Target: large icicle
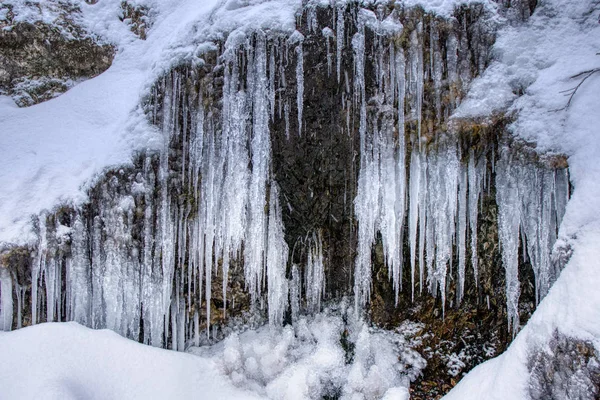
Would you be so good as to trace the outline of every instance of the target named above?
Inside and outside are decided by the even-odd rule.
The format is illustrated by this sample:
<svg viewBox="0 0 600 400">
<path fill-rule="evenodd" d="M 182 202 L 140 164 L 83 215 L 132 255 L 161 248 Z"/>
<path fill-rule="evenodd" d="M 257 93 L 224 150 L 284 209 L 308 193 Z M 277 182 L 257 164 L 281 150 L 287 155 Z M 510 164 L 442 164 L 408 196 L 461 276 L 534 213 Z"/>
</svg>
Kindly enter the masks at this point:
<svg viewBox="0 0 600 400">
<path fill-rule="evenodd" d="M 457 238 L 458 260 L 459 261 L 458 268 L 457 301 L 459 305 L 464 295 L 466 257 L 466 241 L 467 219 L 467 208 L 468 204 L 467 195 L 467 179 L 467 168 L 461 164 L 459 173 L 458 192 L 458 204 L 457 227 Z"/>
<path fill-rule="evenodd" d="M 80 216 L 77 215 L 74 222 L 71 249 L 72 254 L 70 260 L 68 260 L 68 274 L 67 289 L 69 300 L 69 306 L 70 312 L 69 319 L 87 326 L 91 326 L 91 283 L 89 273 L 91 266 L 89 260 L 88 238 L 87 231 Z"/>
<path fill-rule="evenodd" d="M 308 255 L 305 275 L 306 281 L 305 285 L 307 309 L 315 313 L 320 311 L 321 300 L 324 294 L 325 286 L 325 282 L 324 263 L 322 246 L 322 236 L 320 232 L 318 234 L 314 232 L 308 243 Z"/>
<path fill-rule="evenodd" d="M 284 230 L 282 220 L 281 210 L 279 202 L 279 191 L 277 185 L 273 183 L 270 190 L 268 233 L 267 268 L 268 292 L 268 304 L 269 322 L 273 325 L 281 325 L 288 303 L 288 283 L 285 277 L 286 268 L 288 256 L 288 247 L 284 239 Z"/>
<path fill-rule="evenodd" d="M 355 260 L 354 279 L 355 308 L 357 312 L 369 299 L 371 287 L 371 249 L 376 235 L 376 222 L 379 211 L 378 195 L 379 191 L 379 174 L 378 165 L 379 161 L 378 148 L 374 143 L 375 139 L 371 135 L 367 135 L 367 119 L 365 77 L 364 73 L 365 65 L 365 39 L 364 24 L 359 15 L 359 24 L 358 31 L 351 40 L 354 54 L 354 83 L 355 103 L 359 105 L 360 165 L 357 193 L 355 200 L 355 215 L 359 222 L 358 233 L 357 255 Z"/>
<path fill-rule="evenodd" d="M 501 247 L 503 264 L 505 271 L 507 306 L 508 328 L 514 334 L 519 330 L 519 324 L 518 303 L 520 292 L 518 269 L 519 226 L 521 214 L 520 198 L 521 194 L 518 185 L 518 169 L 513 165 L 506 149 L 496 165 L 496 199 L 498 206 L 498 234 Z"/>
<path fill-rule="evenodd" d="M 415 271 L 417 258 L 417 243 L 418 227 L 420 204 L 419 206 L 420 195 L 421 165 L 420 154 L 413 148 L 411 155 L 410 166 L 409 201 L 409 239 L 410 251 L 411 273 L 411 299 L 414 300 Z"/>
<path fill-rule="evenodd" d="M 46 220 L 46 213 L 44 212 L 39 215 L 38 221 L 39 233 L 38 232 L 39 240 L 37 247 L 37 255 L 32 267 L 32 286 L 31 303 L 32 325 L 37 324 L 39 313 L 39 307 L 38 288 L 41 284 L 40 280 L 42 271 L 45 269 L 47 247 Z"/>
<path fill-rule="evenodd" d="M 304 36 L 299 31 L 295 31 L 288 39 L 288 43 L 291 45 L 296 45 L 295 49 L 296 59 L 296 72 L 297 94 L 298 132 L 301 137 L 302 133 L 303 103 L 304 103 L 304 65 L 303 46 Z"/>
<path fill-rule="evenodd" d="M 250 179 L 249 198 L 248 202 L 249 220 L 245 239 L 244 266 L 246 282 L 253 301 L 257 299 L 261 291 L 262 285 L 263 271 L 265 266 L 267 229 L 267 217 L 265 211 L 267 182 L 270 154 L 270 142 L 269 131 L 266 63 L 267 59 L 266 52 L 266 40 L 263 33 L 259 32 L 256 37 L 253 60 L 249 60 L 250 66 L 248 77 L 251 81 L 250 87 L 252 99 L 252 128 L 251 151 L 252 169 Z"/>
<path fill-rule="evenodd" d="M 478 205 L 483 186 L 483 180 L 486 173 L 487 161 L 485 157 L 483 157 L 479 160 L 475 158 L 474 150 L 472 148 L 469 155 L 468 172 L 468 215 L 470 230 L 471 260 L 474 276 L 475 285 L 478 285 L 478 266 L 477 237 L 478 233 L 477 229 L 478 223 Z"/>
</svg>

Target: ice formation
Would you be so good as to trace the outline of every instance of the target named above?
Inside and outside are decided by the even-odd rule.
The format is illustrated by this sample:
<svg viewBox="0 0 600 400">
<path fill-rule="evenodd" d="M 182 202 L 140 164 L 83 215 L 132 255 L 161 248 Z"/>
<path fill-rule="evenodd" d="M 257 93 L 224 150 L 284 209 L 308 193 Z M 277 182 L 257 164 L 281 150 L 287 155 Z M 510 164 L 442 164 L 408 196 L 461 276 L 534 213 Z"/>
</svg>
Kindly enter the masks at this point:
<svg viewBox="0 0 600 400">
<path fill-rule="evenodd" d="M 313 233 L 312 237 L 308 239 L 307 262 L 305 270 L 305 297 L 307 304 L 307 310 L 314 312 L 319 312 L 321 308 L 321 300 L 324 294 L 325 288 L 325 277 L 322 236 L 320 232 L 318 233 Z"/>
<path fill-rule="evenodd" d="M 0 268 L 0 330 L 7 331 L 12 330 L 13 314 L 12 278 L 7 268 Z"/>
<path fill-rule="evenodd" d="M 464 295 L 467 266 L 470 261 L 476 286 L 478 279 L 478 261 L 477 242 L 479 206 L 484 188 L 492 183 L 488 179 L 489 169 L 494 170 L 494 155 L 489 166 L 486 152 L 477 155 L 474 149 L 464 149 L 456 131 L 435 132 L 433 140 L 424 136 L 423 99 L 426 79 L 433 89 L 434 122 L 441 124 L 458 104 L 460 99 L 454 98 L 450 103 L 450 110 L 441 110 L 441 88 L 443 84 L 442 64 L 447 66 L 448 79 L 451 83 L 468 82 L 471 77 L 460 73 L 459 56 L 464 45 L 453 36 L 448 37 L 446 46 L 455 50 L 446 52 L 446 60 L 442 59 L 440 36 L 435 27 L 428 28 L 430 53 L 426 64 L 423 58 L 425 29 L 420 21 L 411 33 L 406 58 L 403 49 L 387 39 L 390 32 L 399 32 L 404 28 L 394 20 L 394 12 L 384 20 L 379 20 L 372 11 L 360 10 L 357 17 L 357 31 L 352 40 L 354 67 L 354 101 L 359 120 L 360 150 L 360 166 L 357 192 L 354 204 L 358 227 L 358 237 L 354 289 L 357 310 L 369 300 L 371 287 L 372 249 L 380 240 L 389 274 L 397 297 L 402 285 L 404 226 L 407 222 L 411 293 L 413 299 L 417 283 L 421 293 L 425 285 L 431 294 L 440 296 L 444 311 L 449 276 L 456 274 L 456 300 L 459 305 Z M 511 327 L 515 324 L 518 313 L 519 282 L 517 274 L 519 241 L 521 236 L 526 247 L 524 252 L 530 260 L 536 277 L 536 297 L 538 301 L 546 294 L 556 273 L 552 270 L 550 257 L 568 196 L 568 179 L 564 170 L 543 167 L 531 162 L 522 162 L 519 167 L 500 160 L 496 173 L 496 183 L 503 262 L 507 275 L 507 302 Z M 373 32 L 375 87 L 366 89 L 365 28 Z M 528 183 L 527 190 L 515 192 L 513 179 Z M 514 152 L 506 148 L 503 154 Z"/>
<path fill-rule="evenodd" d="M 418 324 L 406 323 L 394 332 L 369 327 L 363 321 L 352 318 L 352 309 L 344 300 L 338 304 L 330 304 L 322 312 L 300 317 L 293 326 L 287 325 L 277 334 L 265 328 L 241 333 L 233 333 L 223 341 L 223 345 L 191 349 L 192 353 L 214 359 L 221 371 L 228 375 L 236 386 L 251 389 L 258 394 L 270 399 L 288 399 L 292 398 L 313 399 L 334 396 L 344 399 L 360 398 L 369 399 L 380 399 L 387 395 L 394 399 L 393 392 L 408 394 L 408 383 L 420 374 L 427 362 L 412 348 L 418 340 L 414 335 L 421 330 Z M 346 345 L 339 338 L 344 337 Z M 355 349 L 349 353 L 348 348 Z"/>
<path fill-rule="evenodd" d="M 509 327 L 515 334 L 519 328 L 518 304 L 520 292 L 519 273 L 519 240 L 523 242 L 523 255 L 528 257 L 533 269 L 535 277 L 536 303 L 546 295 L 558 272 L 553 270 L 550 255 L 557 238 L 557 228 L 560 224 L 569 194 L 568 176 L 566 170 L 553 170 L 542 168 L 533 168 L 522 160 L 507 151 L 503 151 L 496 167 L 496 199 L 498 206 L 499 236 L 506 276 L 507 310 Z"/>
<path fill-rule="evenodd" d="M 289 307 L 294 322 L 303 310 L 319 311 L 325 291 L 326 264 L 322 234 L 317 227 L 304 241 L 304 261 L 289 266 L 278 186 L 272 176 L 270 122 L 284 118 L 286 137 L 290 137 L 293 96 L 286 96 L 286 65 L 295 73 L 298 136 L 303 134 L 305 37 L 297 30 L 276 39 L 270 31 L 237 29 L 229 33 L 218 57 L 222 75 L 222 97 L 216 101 L 204 87 L 203 77 L 195 68 L 179 67 L 164 75 L 152 89 L 146 110 L 161 136 L 159 153 L 142 155 L 139 171 L 132 179 L 126 171 L 113 171 L 93 190 L 91 208 L 72 211 L 65 216 L 42 214 L 38 222 L 38 241 L 32 266 L 31 305 L 32 322 L 74 320 L 91 327 L 106 328 L 153 345 L 183 350 L 190 341 L 199 344 L 201 331 L 209 332 L 214 316 L 213 279 L 222 278 L 222 308 L 235 301 L 228 286 L 229 270 L 241 266 L 253 306 L 267 305 L 270 323 L 280 326 Z M 461 101 L 452 90 L 448 107 L 442 106 L 441 91 L 444 84 L 465 85 L 470 79 L 464 37 L 448 36 L 444 53 L 441 33 L 419 20 L 402 45 L 396 41 L 404 29 L 395 10 L 386 16 L 359 7 L 356 14 L 349 13 L 345 1 L 332 7 L 332 27 L 319 27 L 315 7 L 308 9 L 308 29 L 327 45 L 328 74 L 334 62 L 349 136 L 356 125 L 360 142 L 358 178 L 353 210 L 358 224 L 354 279 L 355 310 L 357 314 L 371 297 L 372 248 L 381 245 L 397 302 L 405 264 L 410 266 L 410 293 L 427 291 L 440 296 L 444 309 L 450 278 L 456 276 L 456 302 L 462 302 L 469 265 L 478 284 L 478 210 L 485 188 L 490 186 L 494 159 L 464 147 L 455 133 L 442 124 Z M 502 150 L 495 173 L 501 247 L 506 278 L 509 324 L 518 329 L 518 259 L 520 242 L 534 269 L 537 301 L 544 297 L 556 275 L 550 257 L 569 193 L 567 173 L 511 159 L 510 151 Z M 4 329 L 12 328 L 14 306 L 12 292 L 16 293 L 17 327 L 22 323 L 23 288 L 0 266 L 0 320 Z M 432 88 L 433 115 L 424 116 L 426 86 Z M 353 60 L 353 72 L 343 69 L 344 56 Z M 336 38 L 335 58 L 330 52 L 330 39 Z M 347 44 L 347 32 L 355 32 Z"/>
<path fill-rule="evenodd" d="M 203 323 L 208 334 L 211 320 L 212 279 L 218 272 L 223 278 L 223 303 L 227 307 L 228 272 L 232 263 L 243 262 L 246 287 L 256 305 L 266 287 L 269 319 L 273 324 L 281 324 L 288 304 L 288 283 L 286 277 L 288 250 L 285 242 L 277 184 L 270 177 L 270 94 L 274 89 L 268 71 L 269 60 L 265 33 L 255 32 L 253 46 L 243 32 L 233 32 L 227 41 L 223 57 L 225 66 L 222 111 L 218 114 L 208 110 L 201 92 L 195 104 L 185 86 L 192 70 L 175 70 L 165 76 L 153 90 L 151 120 L 161 128 L 163 144 L 157 158 L 149 154 L 143 161 L 143 171 L 131 182 L 123 170 L 108 176 L 94 195 L 94 208 L 98 213 L 90 217 L 83 210 L 73 211 L 69 229 L 57 220 L 52 224 L 47 223 L 48 214 L 40 216 L 36 259 L 32 271 L 32 322 L 71 320 L 96 328 L 109 328 L 126 336 L 159 346 L 169 345 L 174 349 L 183 349 L 190 339 L 197 343 Z M 11 278 L 2 274 L 3 318 L 12 320 Z M 178 145 L 183 151 L 181 162 L 173 165 L 171 155 Z M 62 253 L 61 241 L 71 238 L 70 253 Z M 199 319 L 201 299 L 206 303 L 205 320 Z M 323 273 L 322 268 L 314 270 L 322 277 Z M 64 268 L 66 281 L 61 281 Z"/>
</svg>

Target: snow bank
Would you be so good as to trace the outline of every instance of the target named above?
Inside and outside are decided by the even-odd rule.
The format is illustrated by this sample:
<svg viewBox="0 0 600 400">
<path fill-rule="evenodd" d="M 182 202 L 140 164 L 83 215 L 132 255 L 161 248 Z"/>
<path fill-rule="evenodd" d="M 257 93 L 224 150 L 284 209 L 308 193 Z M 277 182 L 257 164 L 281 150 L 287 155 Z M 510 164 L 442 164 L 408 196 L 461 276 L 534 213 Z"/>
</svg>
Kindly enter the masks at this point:
<svg viewBox="0 0 600 400">
<path fill-rule="evenodd" d="M 421 325 L 406 323 L 394 332 L 370 328 L 355 319 L 352 310 L 344 302 L 311 317 L 301 317 L 293 328 L 274 329 L 268 326 L 238 334 L 232 334 L 225 340 L 214 345 L 188 349 L 189 354 L 159 349 L 134 342 L 108 330 L 92 330 L 75 323 L 46 323 L 0 334 L 0 399 L 73 399 L 77 398 L 96 399 L 186 399 L 199 397 L 209 399 L 320 399 L 327 395 L 343 399 L 371 399 L 408 400 L 408 384 L 417 377 L 427 363 L 413 348 L 418 342 L 415 333 L 420 331 Z"/>
<path fill-rule="evenodd" d="M 515 111 L 518 119 L 509 127 L 518 137 L 536 143 L 539 150 L 561 152 L 568 155 L 571 181 L 575 188 L 566 210 L 555 251 L 570 246 L 573 255 L 558 279 L 527 324 L 504 354 L 477 367 L 462 380 L 445 398 L 450 399 L 528 399 L 529 372 L 526 364 L 534 352 L 547 345 L 556 331 L 568 337 L 590 341 L 600 351 L 600 296 L 597 289 L 600 285 L 600 184 L 600 127 L 600 72 L 586 80 L 574 96 L 570 106 L 565 108 L 569 98 L 560 93 L 577 85 L 583 77 L 569 78 L 581 72 L 600 67 L 600 56 L 596 55 L 600 45 L 599 9 L 595 0 L 572 1 L 547 0 L 540 5 L 529 22 L 520 27 L 506 29 L 500 34 L 496 46 L 497 60 L 473 86 L 473 90 L 460 110 L 464 115 L 477 116 L 487 114 L 493 109 L 478 101 L 484 96 L 477 88 L 492 85 L 489 90 L 508 94 L 495 107 L 500 110 L 510 103 L 509 111 Z M 525 89 L 524 95 L 515 100 L 518 89 Z"/>
<path fill-rule="evenodd" d="M 0 333 L 0 352 L 2 359 L 0 366 L 0 399 L 148 399 L 189 399 L 199 397 L 209 399 L 258 399 L 256 395 L 238 389 L 229 383 L 226 377 L 220 375 L 213 361 L 187 354 L 159 349 L 133 342 L 107 330 L 95 331 L 74 323 L 47 323 L 8 333 Z"/>
</svg>

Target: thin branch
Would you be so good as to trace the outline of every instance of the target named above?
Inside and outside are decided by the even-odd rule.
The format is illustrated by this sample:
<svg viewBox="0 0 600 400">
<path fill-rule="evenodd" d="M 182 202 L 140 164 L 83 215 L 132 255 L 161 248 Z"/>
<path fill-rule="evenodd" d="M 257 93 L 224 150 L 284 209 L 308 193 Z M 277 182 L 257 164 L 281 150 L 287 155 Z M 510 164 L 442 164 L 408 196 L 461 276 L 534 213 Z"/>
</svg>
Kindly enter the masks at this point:
<svg viewBox="0 0 600 400">
<path fill-rule="evenodd" d="M 576 93 L 586 80 L 596 73 L 600 71 L 600 67 L 584 71 L 570 77 L 569 79 L 575 79 L 583 76 L 583 78 L 579 81 L 577 85 L 569 89 L 558 92 L 563 94 L 569 97 L 568 101 L 564 107 L 559 109 L 551 110 L 555 112 L 565 110 L 569 108 L 571 104 Z"/>
</svg>

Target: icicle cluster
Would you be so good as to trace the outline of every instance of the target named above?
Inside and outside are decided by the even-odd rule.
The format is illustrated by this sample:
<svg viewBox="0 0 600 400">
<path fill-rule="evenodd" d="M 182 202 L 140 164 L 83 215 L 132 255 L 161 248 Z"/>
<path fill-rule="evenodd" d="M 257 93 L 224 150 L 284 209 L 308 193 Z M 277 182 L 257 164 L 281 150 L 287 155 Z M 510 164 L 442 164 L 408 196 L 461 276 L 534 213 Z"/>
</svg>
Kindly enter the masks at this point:
<svg viewBox="0 0 600 400">
<path fill-rule="evenodd" d="M 341 129 L 350 136 L 358 129 L 360 166 L 353 210 L 358 223 L 354 278 L 355 310 L 360 310 L 371 297 L 372 250 L 380 238 L 386 266 L 398 300 L 405 263 L 410 263 L 411 297 L 425 289 L 441 298 L 445 308 L 448 277 L 456 275 L 456 302 L 463 300 L 469 261 L 477 284 L 479 271 L 477 246 L 479 204 L 490 181 L 488 163 L 495 163 L 471 149 L 467 155 L 456 137 L 440 130 L 460 100 L 460 90 L 471 78 L 472 57 L 481 59 L 483 50 L 477 48 L 471 56 L 466 27 L 443 32 L 419 16 L 410 34 L 404 36 L 397 9 L 387 14 L 380 5 L 376 13 L 339 0 L 335 5 L 309 1 L 306 9 L 309 41 L 298 30 L 286 37 L 240 30 L 229 33 L 215 69 L 222 81 L 198 82 L 206 72 L 178 67 L 166 76 L 153 88 L 151 118 L 162 134 L 160 152 L 143 156 L 133 175 L 126 171 L 111 172 L 93 191 L 89 209 L 69 211 L 67 221 L 45 213 L 39 217 L 39 239 L 31 269 L 31 322 L 73 320 L 94 328 L 107 328 L 143 342 L 183 350 L 188 343 L 199 343 L 202 329 L 209 333 L 214 319 L 213 279 L 221 276 L 223 310 L 228 306 L 230 269 L 242 266 L 245 284 L 254 306 L 266 300 L 270 324 L 280 325 L 289 306 L 293 322 L 301 311 L 319 311 L 325 290 L 325 262 L 322 231 L 316 230 L 304 239 L 301 260 L 287 271 L 288 249 L 284 236 L 279 187 L 272 177 L 270 125 L 282 118 L 286 137 L 303 134 L 305 106 L 305 59 L 317 37 L 327 46 L 327 74 L 338 81 L 345 126 Z M 509 325 L 518 329 L 518 259 L 520 243 L 534 270 L 537 302 L 546 294 L 555 276 L 550 254 L 568 197 L 568 178 L 565 171 L 533 167 L 503 150 L 496 171 L 496 200 L 499 207 L 499 233 L 506 278 Z M 0 265 L 0 330 L 12 328 L 16 297 L 17 327 L 21 326 L 25 290 L 7 268 Z M 330 27 L 318 27 L 318 7 L 330 7 L 333 18 Z M 353 59 L 353 71 L 346 71 L 344 60 Z M 211 91 L 218 92 L 222 83 L 222 98 L 215 99 Z"/>
<path fill-rule="evenodd" d="M 402 284 L 404 225 L 406 219 L 408 224 L 411 294 L 413 300 L 417 281 L 421 292 L 426 285 L 429 292 L 440 296 L 444 310 L 449 275 L 456 273 L 456 300 L 459 304 L 464 297 L 467 262 L 471 261 L 476 285 L 478 280 L 477 230 L 480 198 L 487 184 L 488 162 L 485 154 L 477 156 L 472 148 L 465 155 L 456 135 L 437 132 L 434 142 L 422 133 L 426 79 L 430 81 L 428 115 L 438 126 L 448 118 L 448 108 L 442 108 L 441 92 L 444 84 L 455 85 L 468 80 L 471 76 L 461 76 L 459 60 L 462 45 L 453 34 L 446 39 L 446 60 L 442 58 L 440 33 L 431 25 L 427 31 L 419 21 L 409 36 L 409 46 L 406 53 L 389 38 L 402 29 L 393 12 L 383 20 L 368 10 L 360 9 L 357 16 L 357 31 L 352 39 L 354 67 L 354 107 L 359 118 L 360 164 L 357 193 L 354 203 L 358 227 L 358 236 L 354 288 L 357 309 L 370 300 L 372 248 L 380 236 L 385 262 L 396 293 L 396 301 Z M 519 231 L 523 233 L 525 247 L 534 269 L 538 302 L 547 292 L 552 278 L 550 256 L 567 197 L 567 178 L 563 171 L 547 170 L 524 164 L 507 173 L 509 162 L 500 163 L 497 180 L 497 197 L 500 208 L 500 233 L 506 270 L 509 315 L 513 326 L 517 317 L 518 291 L 517 262 Z M 375 86 L 368 89 L 365 79 L 366 62 L 365 29 L 371 30 L 373 41 L 371 45 Z M 429 35 L 428 64 L 424 63 L 424 32 Z M 527 190 L 514 191 L 514 178 L 528 185 Z M 458 104 L 458 99 L 451 93 L 450 110 Z M 405 129 L 407 122 L 414 126 L 410 134 Z M 445 78 L 442 72 L 445 67 L 448 71 Z M 457 261 L 455 273 L 452 264 Z"/>
<path fill-rule="evenodd" d="M 93 206 L 97 212 L 91 219 L 76 211 L 69 229 L 59 223 L 47 229 L 47 215 L 41 216 L 37 255 L 32 272 L 32 318 L 34 323 L 44 320 L 73 320 L 97 328 L 109 328 L 126 336 L 159 346 L 165 346 L 170 337 L 170 348 L 183 349 L 188 341 L 198 342 L 202 323 L 208 334 L 212 318 L 212 279 L 219 272 L 223 280 L 223 304 L 227 307 L 229 269 L 233 262 L 243 263 L 246 287 L 256 305 L 266 287 L 269 319 L 272 324 L 281 324 L 288 305 L 288 283 L 286 276 L 288 250 L 285 240 L 277 185 L 270 177 L 271 151 L 269 121 L 274 111 L 273 48 L 268 53 L 266 35 L 258 30 L 251 39 L 242 32 L 232 32 L 225 45 L 222 110 L 218 113 L 204 100 L 201 90 L 195 100 L 185 86 L 193 78 L 191 70 L 173 70 L 154 90 L 155 107 L 152 116 L 153 122 L 161 127 L 163 146 L 158 156 L 147 155 L 142 172 L 131 183 L 124 172 L 107 179 L 97 190 Z M 11 300 L 10 280 L 1 268 L 2 292 Z M 60 239 L 70 237 L 70 252 L 62 253 Z M 173 150 L 179 147 L 183 152 L 177 163 L 173 164 Z M 7 300 L 3 300 L 3 316 L 12 316 Z M 205 320 L 201 322 L 199 306 L 205 300 Z M 37 295 L 41 289 L 45 295 L 44 300 Z M 60 282 L 65 270 L 66 282 Z M 62 296 L 66 303 L 63 313 Z"/>
<path fill-rule="evenodd" d="M 405 208 L 406 187 L 404 126 L 396 126 L 395 121 L 404 121 L 403 101 L 404 97 L 404 79 L 405 71 L 403 50 L 386 41 L 382 33 L 401 29 L 401 25 L 392 13 L 384 22 L 379 22 L 374 13 L 363 9 L 358 16 L 358 31 L 351 40 L 354 54 L 354 82 L 355 104 L 359 110 L 360 166 L 357 194 L 355 201 L 355 213 L 359 222 L 357 255 L 355 265 L 355 298 L 357 309 L 367 301 L 370 295 L 371 275 L 371 249 L 376 238 L 376 233 L 380 232 L 389 273 L 393 280 L 397 297 L 401 284 L 402 262 L 402 236 Z M 376 91 L 371 100 L 367 98 L 365 75 L 365 25 L 378 32 L 375 43 L 377 56 L 375 67 L 377 83 Z M 377 111 L 375 115 L 367 117 L 367 101 L 377 102 Z"/>
<path fill-rule="evenodd" d="M 569 194 L 569 186 L 567 172 L 563 169 L 554 170 L 535 166 L 520 159 L 508 150 L 504 148 L 496 167 L 496 198 L 498 209 L 499 236 L 504 267 L 506 272 L 506 286 L 509 329 L 516 333 L 519 328 L 519 315 L 518 310 L 520 287 L 518 272 L 519 242 L 522 241 L 523 256 L 528 258 L 533 268 L 535 279 L 536 303 L 546 295 L 558 272 L 552 270 L 551 252 L 557 237 L 557 231 L 563 217 Z"/>
</svg>

